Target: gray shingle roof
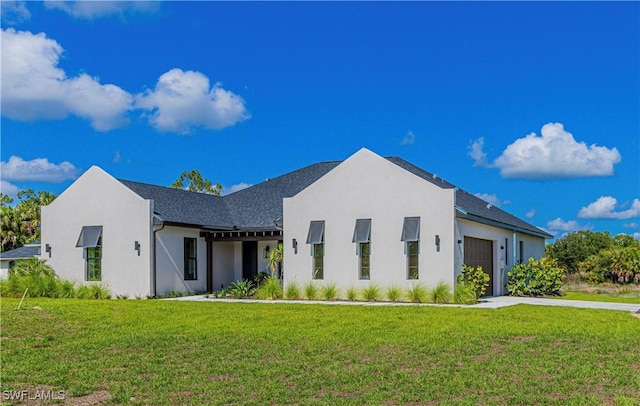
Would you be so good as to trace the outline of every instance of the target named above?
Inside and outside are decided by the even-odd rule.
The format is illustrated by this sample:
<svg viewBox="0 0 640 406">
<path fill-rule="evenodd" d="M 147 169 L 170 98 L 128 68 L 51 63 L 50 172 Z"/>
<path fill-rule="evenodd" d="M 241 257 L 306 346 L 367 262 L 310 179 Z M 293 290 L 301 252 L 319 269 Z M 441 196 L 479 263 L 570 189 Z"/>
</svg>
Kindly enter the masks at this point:
<svg viewBox="0 0 640 406">
<path fill-rule="evenodd" d="M 154 213 L 166 222 L 216 229 L 275 229 L 275 221 L 282 218 L 283 198 L 294 196 L 336 167 L 342 161 L 331 161 L 314 164 L 222 197 L 129 181 L 119 180 L 126 186 L 145 199 L 154 199 Z M 484 223 L 548 238 L 552 236 L 532 225 L 502 210 L 463 190 L 457 188 L 452 184 L 398 157 L 387 157 L 389 161 L 431 183 L 445 189 L 456 188 L 456 205 L 461 209 L 456 212 L 457 217 Z"/>
<path fill-rule="evenodd" d="M 40 256 L 40 246 L 33 243 L 31 244 L 11 250 L 0 253 L 0 259 L 7 260 L 13 260 L 30 258 Z"/>
</svg>

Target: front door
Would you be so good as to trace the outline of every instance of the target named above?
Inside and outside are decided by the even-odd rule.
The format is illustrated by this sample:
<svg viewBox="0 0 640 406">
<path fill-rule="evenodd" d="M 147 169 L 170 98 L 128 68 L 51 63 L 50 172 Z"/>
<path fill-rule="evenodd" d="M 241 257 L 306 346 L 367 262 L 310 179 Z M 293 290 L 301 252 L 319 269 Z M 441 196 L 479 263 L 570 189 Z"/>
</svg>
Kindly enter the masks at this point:
<svg viewBox="0 0 640 406">
<path fill-rule="evenodd" d="M 257 241 L 242 241 L 242 255 L 243 277 L 244 279 L 253 280 L 258 273 L 258 245 Z"/>
<path fill-rule="evenodd" d="M 469 237 L 464 237 L 464 262 L 466 265 L 475 267 L 482 266 L 482 270 L 490 276 L 489 285 L 485 293 L 486 296 L 493 296 L 493 241 Z"/>
</svg>

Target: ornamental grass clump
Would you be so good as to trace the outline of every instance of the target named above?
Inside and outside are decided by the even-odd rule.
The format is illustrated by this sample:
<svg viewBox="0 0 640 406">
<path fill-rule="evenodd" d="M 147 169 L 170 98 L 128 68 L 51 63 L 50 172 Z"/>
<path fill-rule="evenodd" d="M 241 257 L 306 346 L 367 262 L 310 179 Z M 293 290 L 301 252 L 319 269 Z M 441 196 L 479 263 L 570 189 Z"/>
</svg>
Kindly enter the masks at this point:
<svg viewBox="0 0 640 406">
<path fill-rule="evenodd" d="M 427 289 L 420 283 L 417 283 L 407 290 L 407 297 L 410 302 L 417 303 L 423 303 L 427 301 L 427 297 L 428 293 Z"/>
<path fill-rule="evenodd" d="M 259 299 L 273 300 L 277 299 L 282 298 L 283 294 L 283 290 L 279 279 L 272 276 L 268 276 L 262 283 L 255 292 L 255 296 Z"/>
<path fill-rule="evenodd" d="M 452 299 L 451 289 L 449 285 L 443 282 L 439 282 L 429 293 L 429 301 L 438 304 L 442 304 L 451 303 Z"/>
<path fill-rule="evenodd" d="M 338 295 L 338 289 L 335 283 L 331 283 L 326 285 L 322 288 L 321 293 L 322 297 L 326 300 L 331 301 L 336 299 Z"/>
<path fill-rule="evenodd" d="M 392 302 L 396 302 L 402 299 L 402 291 L 397 285 L 393 284 L 392 285 L 388 287 L 385 293 L 386 293 L 386 297 L 388 300 Z"/>
<path fill-rule="evenodd" d="M 304 295 L 307 300 L 313 300 L 317 299 L 318 295 L 318 287 L 312 282 L 308 282 L 304 287 Z"/>
<path fill-rule="evenodd" d="M 363 297 L 365 301 L 378 301 L 380 297 L 380 287 L 375 284 L 371 284 L 365 288 L 362 289 L 362 297 Z"/>
<path fill-rule="evenodd" d="M 301 294 L 299 286 L 296 283 L 292 282 L 291 283 L 287 283 L 285 287 L 284 296 L 286 299 L 293 300 L 297 300 L 301 298 Z"/>
<path fill-rule="evenodd" d="M 357 301 L 359 296 L 357 288 L 356 288 L 352 286 L 346 289 L 346 296 L 347 300 L 352 301 Z"/>
</svg>

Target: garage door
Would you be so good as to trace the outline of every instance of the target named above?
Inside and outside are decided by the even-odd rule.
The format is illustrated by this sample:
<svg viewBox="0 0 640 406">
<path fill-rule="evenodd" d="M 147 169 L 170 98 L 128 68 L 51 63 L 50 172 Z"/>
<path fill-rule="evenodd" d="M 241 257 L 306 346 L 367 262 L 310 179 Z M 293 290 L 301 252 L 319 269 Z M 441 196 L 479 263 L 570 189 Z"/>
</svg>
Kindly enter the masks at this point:
<svg viewBox="0 0 640 406">
<path fill-rule="evenodd" d="M 482 266 L 483 271 L 489 275 L 490 279 L 489 285 L 486 291 L 485 295 L 489 296 L 493 296 L 493 241 L 469 237 L 464 237 L 464 263 L 470 266 Z"/>
</svg>

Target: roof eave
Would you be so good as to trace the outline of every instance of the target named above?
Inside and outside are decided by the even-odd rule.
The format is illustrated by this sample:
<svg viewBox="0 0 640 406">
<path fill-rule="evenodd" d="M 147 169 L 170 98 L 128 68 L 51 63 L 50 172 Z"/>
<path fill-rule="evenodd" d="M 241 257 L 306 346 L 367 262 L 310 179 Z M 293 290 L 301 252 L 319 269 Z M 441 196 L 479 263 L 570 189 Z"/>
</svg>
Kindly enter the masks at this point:
<svg viewBox="0 0 640 406">
<path fill-rule="evenodd" d="M 553 238 L 553 236 L 541 230 L 537 232 L 520 227 L 510 224 L 504 223 L 489 219 L 483 217 L 468 213 L 463 214 L 459 212 L 456 213 L 456 217 L 476 222 L 509 230 L 547 239 Z"/>
</svg>

